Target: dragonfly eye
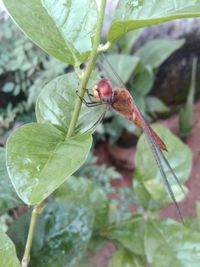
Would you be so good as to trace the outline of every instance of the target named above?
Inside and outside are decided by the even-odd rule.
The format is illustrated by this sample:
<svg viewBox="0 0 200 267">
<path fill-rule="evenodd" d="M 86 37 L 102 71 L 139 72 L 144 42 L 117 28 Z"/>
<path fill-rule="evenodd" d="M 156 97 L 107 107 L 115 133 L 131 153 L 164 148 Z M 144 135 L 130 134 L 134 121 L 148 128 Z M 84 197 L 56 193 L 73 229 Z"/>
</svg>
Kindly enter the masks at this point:
<svg viewBox="0 0 200 267">
<path fill-rule="evenodd" d="M 100 100 L 98 87 L 99 86 L 95 85 L 92 90 L 94 98 L 99 101 Z"/>
</svg>

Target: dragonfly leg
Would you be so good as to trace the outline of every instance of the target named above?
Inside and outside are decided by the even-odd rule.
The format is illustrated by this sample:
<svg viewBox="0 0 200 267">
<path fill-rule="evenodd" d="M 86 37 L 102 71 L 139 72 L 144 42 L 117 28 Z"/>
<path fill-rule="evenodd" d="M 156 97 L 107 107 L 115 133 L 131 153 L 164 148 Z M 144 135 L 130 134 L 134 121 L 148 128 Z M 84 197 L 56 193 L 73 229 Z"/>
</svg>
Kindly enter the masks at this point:
<svg viewBox="0 0 200 267">
<path fill-rule="evenodd" d="M 90 98 L 94 96 L 90 93 L 89 94 L 89 90 L 87 88 L 86 90 L 87 94 L 90 101 L 93 102 L 94 102 L 92 98 Z"/>
<path fill-rule="evenodd" d="M 79 95 L 77 89 L 76 92 L 77 95 L 84 104 L 88 107 L 93 107 L 101 105 L 102 105 L 105 103 L 93 101 L 89 102 L 84 99 L 84 98 Z"/>
</svg>

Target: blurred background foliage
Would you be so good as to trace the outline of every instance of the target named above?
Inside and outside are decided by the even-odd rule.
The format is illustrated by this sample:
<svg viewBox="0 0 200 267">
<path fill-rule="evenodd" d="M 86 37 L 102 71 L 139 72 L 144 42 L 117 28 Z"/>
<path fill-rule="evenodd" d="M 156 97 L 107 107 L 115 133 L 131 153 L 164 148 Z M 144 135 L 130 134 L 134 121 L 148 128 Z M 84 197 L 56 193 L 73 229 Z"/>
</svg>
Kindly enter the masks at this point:
<svg viewBox="0 0 200 267">
<path fill-rule="evenodd" d="M 1 14 L 0 19 L 0 55 L 1 53 L 0 62 L 0 127 L 1 131 L 8 129 L 12 126 L 14 121 L 26 122 L 35 120 L 34 116 L 34 105 L 38 95 L 45 84 L 53 78 L 61 74 L 65 73 L 68 67 L 67 64 L 61 62 L 49 56 L 45 53 L 26 37 L 9 18 L 4 18 Z"/>
</svg>

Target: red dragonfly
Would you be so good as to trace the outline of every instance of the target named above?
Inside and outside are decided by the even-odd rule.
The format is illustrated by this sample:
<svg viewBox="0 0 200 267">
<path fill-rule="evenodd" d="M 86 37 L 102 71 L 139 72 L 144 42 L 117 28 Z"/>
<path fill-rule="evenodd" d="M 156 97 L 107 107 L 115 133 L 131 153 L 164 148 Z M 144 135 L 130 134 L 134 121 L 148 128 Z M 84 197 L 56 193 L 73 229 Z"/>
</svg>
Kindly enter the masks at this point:
<svg viewBox="0 0 200 267">
<path fill-rule="evenodd" d="M 131 95 L 124 85 L 122 88 L 113 88 L 107 79 L 102 79 L 93 87 L 92 94 L 88 94 L 91 102 L 87 102 L 83 100 L 88 107 L 92 107 L 98 105 L 105 105 L 105 111 L 100 119 L 101 121 L 104 116 L 106 111 L 110 110 L 127 119 L 143 130 L 151 150 L 156 163 L 160 172 L 162 176 L 168 191 L 175 205 L 180 218 L 183 222 L 183 219 L 180 209 L 176 200 L 173 192 L 171 188 L 165 172 L 163 168 L 162 162 L 164 162 L 171 173 L 173 177 L 180 187 L 184 194 L 185 194 L 184 190 L 177 177 L 164 154 L 163 151 L 167 151 L 167 147 L 163 141 L 151 127 L 145 119 L 135 103 Z M 115 72 L 111 66 L 110 66 L 115 75 L 119 80 L 121 84 L 123 84 L 120 78 Z M 94 102 L 91 98 L 92 95 L 95 100 Z"/>
</svg>

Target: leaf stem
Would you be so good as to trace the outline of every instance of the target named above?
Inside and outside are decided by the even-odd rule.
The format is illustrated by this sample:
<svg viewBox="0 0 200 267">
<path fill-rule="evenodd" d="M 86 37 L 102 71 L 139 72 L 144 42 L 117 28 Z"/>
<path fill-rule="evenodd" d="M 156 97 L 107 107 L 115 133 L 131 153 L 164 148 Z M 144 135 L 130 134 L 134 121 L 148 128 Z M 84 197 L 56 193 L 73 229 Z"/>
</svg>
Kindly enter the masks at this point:
<svg viewBox="0 0 200 267">
<path fill-rule="evenodd" d="M 68 138 L 72 136 L 74 132 L 76 124 L 77 123 L 81 108 L 82 101 L 80 99 L 84 97 L 85 89 L 94 66 L 98 53 L 98 49 L 100 42 L 102 28 L 105 10 L 106 4 L 106 0 L 102 0 L 101 3 L 99 14 L 97 21 L 97 24 L 96 31 L 93 44 L 93 48 L 91 54 L 90 59 L 83 76 L 81 80 L 80 81 L 79 92 L 79 96 L 76 100 L 74 109 L 70 123 L 66 138 Z"/>
<path fill-rule="evenodd" d="M 109 41 L 103 45 L 100 45 L 98 48 L 98 53 L 107 51 L 112 45 Z"/>
<path fill-rule="evenodd" d="M 27 267 L 29 263 L 30 259 L 30 252 L 32 244 L 34 233 L 38 216 L 41 214 L 43 207 L 43 203 L 37 205 L 35 205 L 32 212 L 30 224 L 29 229 L 28 235 L 27 239 L 24 253 L 21 264 L 22 267 Z"/>
</svg>

